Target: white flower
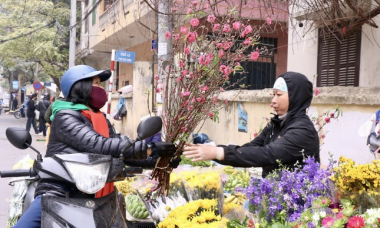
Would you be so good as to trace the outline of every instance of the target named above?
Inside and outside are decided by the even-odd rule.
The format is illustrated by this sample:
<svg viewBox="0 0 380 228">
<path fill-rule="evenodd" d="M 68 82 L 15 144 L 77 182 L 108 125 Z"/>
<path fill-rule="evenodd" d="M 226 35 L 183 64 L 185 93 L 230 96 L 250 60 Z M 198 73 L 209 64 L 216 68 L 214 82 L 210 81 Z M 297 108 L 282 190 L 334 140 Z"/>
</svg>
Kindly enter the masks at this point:
<svg viewBox="0 0 380 228">
<path fill-rule="evenodd" d="M 376 221 L 377 220 L 373 217 L 369 217 L 371 218 L 367 218 L 365 221 L 365 222 L 367 225 L 371 225 L 375 223 Z"/>
<path fill-rule="evenodd" d="M 326 213 L 325 211 L 321 211 L 320 214 L 319 214 L 321 218 L 325 218 L 327 214 Z"/>
<path fill-rule="evenodd" d="M 318 222 L 320 218 L 319 213 L 314 213 L 312 217 L 313 223 L 315 222 L 313 221 L 317 221 Z"/>
</svg>

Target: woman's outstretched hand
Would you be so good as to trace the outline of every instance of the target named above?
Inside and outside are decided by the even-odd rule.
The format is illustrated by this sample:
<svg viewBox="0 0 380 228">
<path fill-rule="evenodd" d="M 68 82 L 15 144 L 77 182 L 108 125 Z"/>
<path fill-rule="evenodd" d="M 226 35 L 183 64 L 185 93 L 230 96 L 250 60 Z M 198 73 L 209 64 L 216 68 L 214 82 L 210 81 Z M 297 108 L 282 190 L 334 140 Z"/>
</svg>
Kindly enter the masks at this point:
<svg viewBox="0 0 380 228">
<path fill-rule="evenodd" d="M 209 145 L 197 144 L 186 144 L 188 145 L 184 147 L 183 151 L 183 155 L 187 158 L 192 160 L 193 161 L 203 161 L 216 159 L 219 160 L 223 160 L 224 158 L 224 149 L 221 147 L 217 147 Z"/>
</svg>

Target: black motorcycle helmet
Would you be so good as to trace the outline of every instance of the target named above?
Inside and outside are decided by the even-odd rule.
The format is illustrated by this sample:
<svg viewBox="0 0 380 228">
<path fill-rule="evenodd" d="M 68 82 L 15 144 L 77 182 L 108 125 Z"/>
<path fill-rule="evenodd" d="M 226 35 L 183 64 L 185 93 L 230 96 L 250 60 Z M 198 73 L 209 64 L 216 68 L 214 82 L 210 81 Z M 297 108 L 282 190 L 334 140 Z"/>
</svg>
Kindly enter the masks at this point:
<svg viewBox="0 0 380 228">
<path fill-rule="evenodd" d="M 209 138 L 205 133 L 204 133 L 201 133 L 197 134 L 193 134 L 193 144 L 203 144 L 210 139 Z"/>
</svg>

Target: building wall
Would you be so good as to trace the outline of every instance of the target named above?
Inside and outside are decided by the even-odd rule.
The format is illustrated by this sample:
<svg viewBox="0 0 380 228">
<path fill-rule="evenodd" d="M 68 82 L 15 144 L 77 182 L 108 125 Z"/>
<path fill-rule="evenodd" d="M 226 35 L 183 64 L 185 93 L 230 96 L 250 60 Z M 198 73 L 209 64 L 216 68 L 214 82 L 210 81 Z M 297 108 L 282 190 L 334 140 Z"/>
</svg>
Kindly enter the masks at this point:
<svg viewBox="0 0 380 228">
<path fill-rule="evenodd" d="M 144 61 L 140 62 L 135 62 L 135 64 L 130 64 L 133 68 L 133 85 L 134 87 L 132 95 L 124 96 L 126 100 L 127 115 L 128 116 L 119 121 L 111 119 L 111 122 L 120 133 L 127 135 L 132 138 L 136 138 L 136 130 L 139 123 L 142 118 L 149 114 L 149 110 L 151 111 L 151 106 L 147 106 L 151 104 L 151 97 L 146 94 L 147 89 L 151 88 L 151 63 Z M 113 96 L 111 110 L 113 110 L 116 108 L 119 97 L 116 93 Z"/>
<path fill-rule="evenodd" d="M 324 126 L 320 134 L 326 134 L 325 138 L 321 143 L 321 162 L 323 166 L 327 166 L 330 152 L 334 159 L 338 159 L 342 155 L 353 159 L 359 163 L 366 163 L 371 161 L 375 157 L 370 153 L 366 143 L 366 137 L 360 137 L 358 132 L 360 127 L 379 109 L 377 96 L 380 92 L 380 87 L 375 87 L 370 91 L 363 88 L 330 87 L 328 88 L 322 88 L 320 95 L 313 99 L 312 105 L 308 112 L 309 117 L 316 117 L 333 108 L 338 104 L 343 111 L 343 115 L 336 120 L 332 119 L 330 123 Z M 241 145 L 254 139 L 253 134 L 259 132 L 260 128 L 266 127 L 267 119 L 271 117 L 271 112 L 273 112 L 269 106 L 272 97 L 270 96 L 271 88 L 259 91 L 229 91 L 221 95 L 221 99 L 235 99 L 234 101 L 230 101 L 228 105 L 221 109 L 219 113 L 219 124 L 208 119 L 200 131 L 207 134 L 217 144 L 234 144 Z M 238 132 L 238 103 L 241 102 L 248 115 L 248 124 L 247 133 Z M 362 105 L 357 104 L 362 102 Z M 371 95 L 367 94 L 368 91 Z"/>
<path fill-rule="evenodd" d="M 313 76 L 317 74 L 318 44 L 318 29 L 312 28 L 310 29 L 307 22 L 303 21 L 303 27 L 295 26 L 296 27 L 290 26 L 293 24 L 298 25 L 299 22 L 290 19 L 290 23 L 288 37 L 289 42 L 288 53 L 288 71 L 296 71 L 304 74 L 311 80 L 313 80 Z M 360 59 L 360 64 L 359 87 L 367 87 L 380 86 L 380 80 L 377 80 L 380 67 L 380 56 L 376 53 L 380 53 L 380 29 L 373 28 L 366 24 L 364 24 L 362 28 L 361 48 Z M 380 16 L 376 16 L 374 20 L 376 24 L 380 24 Z"/>
</svg>

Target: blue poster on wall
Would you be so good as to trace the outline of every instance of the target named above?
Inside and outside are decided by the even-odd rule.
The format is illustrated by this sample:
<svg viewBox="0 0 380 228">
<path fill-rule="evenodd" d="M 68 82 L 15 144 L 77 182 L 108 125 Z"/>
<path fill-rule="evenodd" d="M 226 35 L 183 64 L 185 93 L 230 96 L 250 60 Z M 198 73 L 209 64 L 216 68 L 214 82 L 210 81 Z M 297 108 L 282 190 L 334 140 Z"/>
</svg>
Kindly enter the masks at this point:
<svg viewBox="0 0 380 228">
<path fill-rule="evenodd" d="M 238 105 L 238 130 L 239 132 L 243 132 L 247 133 L 247 122 L 248 116 L 246 111 L 243 106 L 243 104 L 239 102 Z"/>
</svg>

